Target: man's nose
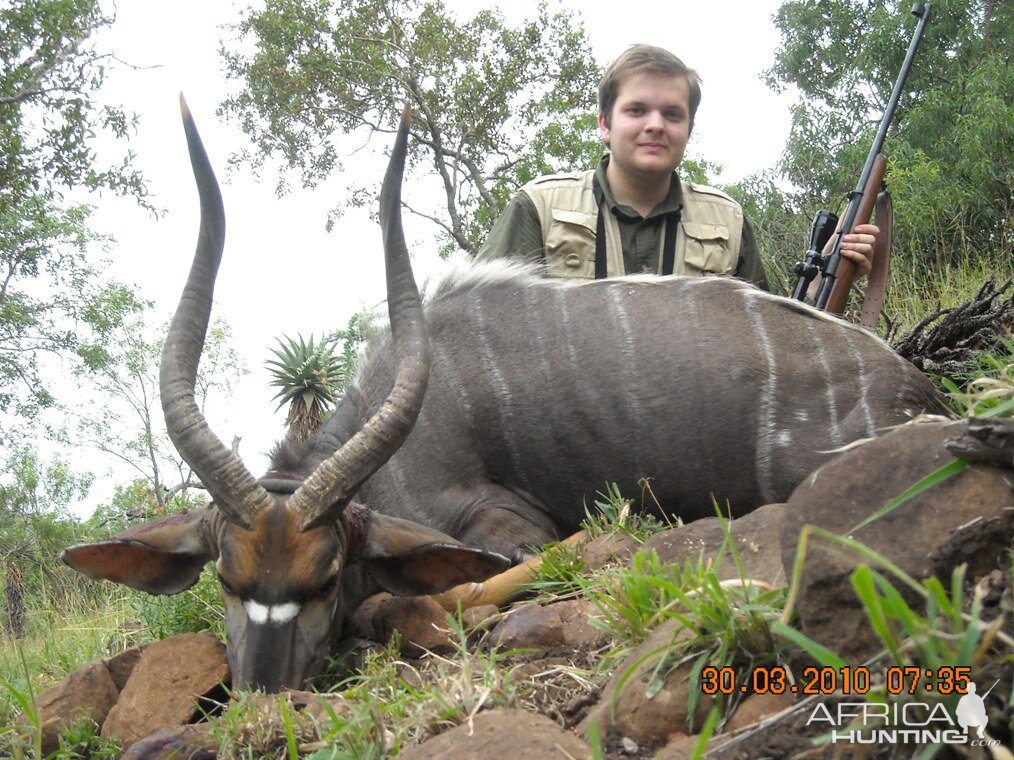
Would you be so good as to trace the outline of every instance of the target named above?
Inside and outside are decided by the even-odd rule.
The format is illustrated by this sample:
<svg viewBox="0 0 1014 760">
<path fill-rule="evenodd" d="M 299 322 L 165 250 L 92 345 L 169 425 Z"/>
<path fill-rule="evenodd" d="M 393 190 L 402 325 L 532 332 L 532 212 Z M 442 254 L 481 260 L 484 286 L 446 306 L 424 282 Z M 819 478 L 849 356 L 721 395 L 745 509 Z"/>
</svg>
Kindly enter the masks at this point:
<svg viewBox="0 0 1014 760">
<path fill-rule="evenodd" d="M 660 112 L 656 110 L 653 110 L 648 112 L 645 122 L 645 128 L 651 130 L 658 131 L 662 129 L 664 125 L 664 121 Z"/>
</svg>

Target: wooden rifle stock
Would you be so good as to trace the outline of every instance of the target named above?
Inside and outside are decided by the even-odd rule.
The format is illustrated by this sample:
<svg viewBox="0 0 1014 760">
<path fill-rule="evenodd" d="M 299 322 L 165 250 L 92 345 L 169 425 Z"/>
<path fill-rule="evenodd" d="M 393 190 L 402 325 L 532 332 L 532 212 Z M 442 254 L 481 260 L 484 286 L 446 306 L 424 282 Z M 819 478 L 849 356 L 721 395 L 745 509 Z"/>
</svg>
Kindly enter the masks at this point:
<svg viewBox="0 0 1014 760">
<path fill-rule="evenodd" d="M 859 201 L 854 220 L 854 226 L 869 222 L 883 183 L 886 167 L 886 159 L 882 153 L 878 153 L 873 163 L 869 177 Z M 842 257 L 839 263 L 833 288 L 827 302 L 826 311 L 838 315 L 842 314 L 847 304 L 849 295 L 855 279 L 857 267 L 851 260 Z M 840 227 L 829 241 L 828 246 L 834 246 L 842 233 Z M 844 214 L 843 220 L 848 218 L 848 214 Z"/>
</svg>

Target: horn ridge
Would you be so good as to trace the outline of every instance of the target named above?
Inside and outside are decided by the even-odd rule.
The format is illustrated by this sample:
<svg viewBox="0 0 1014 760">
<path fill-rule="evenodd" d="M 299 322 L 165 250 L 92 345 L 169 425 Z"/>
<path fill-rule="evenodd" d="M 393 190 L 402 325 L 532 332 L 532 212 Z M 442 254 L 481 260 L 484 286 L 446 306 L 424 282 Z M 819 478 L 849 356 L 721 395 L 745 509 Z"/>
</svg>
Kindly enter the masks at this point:
<svg viewBox="0 0 1014 760">
<path fill-rule="evenodd" d="M 181 93 L 180 104 L 189 152 L 200 199 L 201 219 L 196 252 L 182 295 L 165 340 L 160 367 L 160 393 L 167 430 L 174 445 L 201 480 L 218 507 L 230 521 L 250 529 L 252 515 L 274 500 L 246 469 L 237 456 L 221 442 L 211 430 L 195 399 L 197 370 L 210 319 L 215 281 L 224 247 L 225 216 L 220 190 L 189 108 Z"/>
<path fill-rule="evenodd" d="M 421 408 L 428 380 L 431 359 L 419 292 L 414 279 L 401 219 L 401 188 L 406 158 L 411 112 L 407 107 L 403 114 L 380 195 L 380 221 L 384 245 L 389 314 L 392 338 L 397 364 L 393 389 L 376 412 L 345 444 L 318 466 L 289 501 L 290 508 L 304 511 L 303 530 L 334 520 L 363 483 L 393 455 L 411 432 Z"/>
</svg>

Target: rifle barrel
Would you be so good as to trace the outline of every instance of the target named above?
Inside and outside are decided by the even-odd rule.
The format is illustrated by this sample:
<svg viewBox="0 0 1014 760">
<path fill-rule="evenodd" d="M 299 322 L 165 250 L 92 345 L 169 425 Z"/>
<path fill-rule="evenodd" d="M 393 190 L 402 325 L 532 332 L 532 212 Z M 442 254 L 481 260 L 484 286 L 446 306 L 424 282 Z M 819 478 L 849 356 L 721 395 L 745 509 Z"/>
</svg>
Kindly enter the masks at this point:
<svg viewBox="0 0 1014 760">
<path fill-rule="evenodd" d="M 850 233 L 855 225 L 864 192 L 868 190 L 869 181 L 877 156 L 881 153 L 888 129 L 893 117 L 929 17 L 931 3 L 916 3 L 912 10 L 912 14 L 919 18 L 899 74 L 895 82 L 891 95 L 857 184 L 850 196 L 850 200 L 839 226 L 832 249 L 823 268 L 821 282 L 814 303 L 817 308 L 822 310 L 826 309 L 836 278 L 841 259 L 840 248 L 843 235 Z"/>
</svg>

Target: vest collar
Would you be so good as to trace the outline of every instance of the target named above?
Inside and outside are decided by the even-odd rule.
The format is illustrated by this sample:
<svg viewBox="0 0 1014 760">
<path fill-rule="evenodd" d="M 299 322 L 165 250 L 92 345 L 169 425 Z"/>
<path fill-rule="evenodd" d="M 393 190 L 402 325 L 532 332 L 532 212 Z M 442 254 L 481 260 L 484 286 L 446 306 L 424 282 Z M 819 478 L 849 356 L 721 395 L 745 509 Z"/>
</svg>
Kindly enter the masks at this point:
<svg viewBox="0 0 1014 760">
<path fill-rule="evenodd" d="M 595 176 L 598 181 L 594 189 L 596 204 L 601 206 L 604 202 L 614 215 L 621 216 L 631 220 L 638 220 L 642 218 L 639 213 L 629 206 L 617 203 L 614 197 L 607 178 L 607 169 L 611 154 L 606 153 L 600 160 L 595 172 Z M 673 172 L 670 183 L 669 191 L 665 199 L 660 203 L 656 205 L 645 219 L 650 220 L 679 210 L 682 205 L 682 198 L 681 183 L 677 172 Z"/>
</svg>

